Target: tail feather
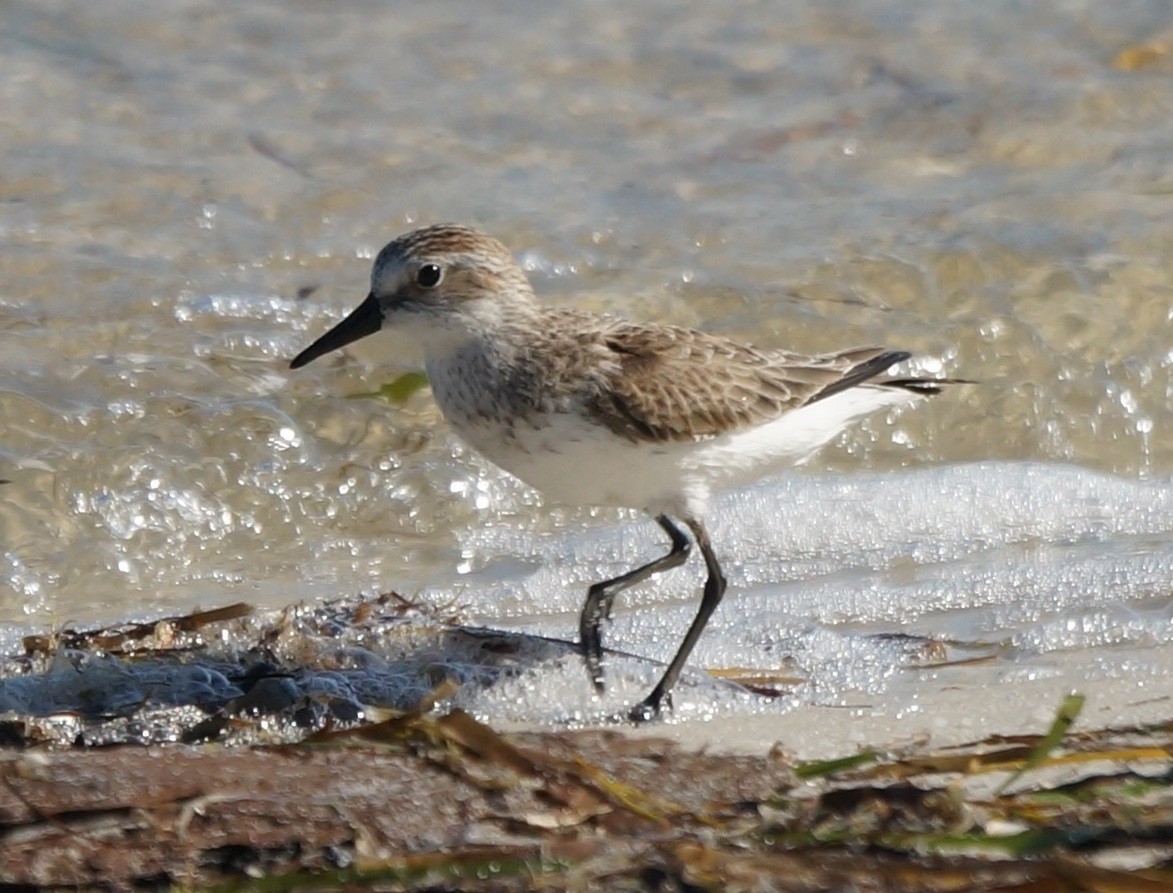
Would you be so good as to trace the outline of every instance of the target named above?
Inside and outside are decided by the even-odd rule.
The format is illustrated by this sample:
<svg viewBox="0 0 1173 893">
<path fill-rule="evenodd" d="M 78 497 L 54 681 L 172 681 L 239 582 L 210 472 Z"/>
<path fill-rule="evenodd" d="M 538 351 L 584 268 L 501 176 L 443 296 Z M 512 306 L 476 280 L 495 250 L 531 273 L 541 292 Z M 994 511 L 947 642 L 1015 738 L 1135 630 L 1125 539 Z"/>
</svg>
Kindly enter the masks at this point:
<svg viewBox="0 0 1173 893">
<path fill-rule="evenodd" d="M 938 394 L 948 385 L 975 383 L 964 379 L 932 379 L 911 377 L 891 379 L 872 380 L 892 366 L 911 358 L 911 352 L 899 350 L 885 350 L 877 355 L 865 360 L 849 370 L 841 377 L 813 395 L 806 403 L 812 403 L 861 385 L 892 390 L 902 390 L 917 395 L 928 396 Z"/>
<path fill-rule="evenodd" d="M 941 393 L 948 386 L 958 384 L 976 384 L 971 380 L 955 378 L 937 379 L 902 378 L 904 379 L 889 379 L 881 381 L 869 382 L 875 386 L 907 391 L 927 396 Z"/>
<path fill-rule="evenodd" d="M 844 375 L 813 395 L 807 402 L 809 404 L 847 390 L 860 384 L 883 372 L 891 366 L 909 358 L 911 354 L 906 351 L 886 351 L 861 363 L 848 371 Z"/>
</svg>

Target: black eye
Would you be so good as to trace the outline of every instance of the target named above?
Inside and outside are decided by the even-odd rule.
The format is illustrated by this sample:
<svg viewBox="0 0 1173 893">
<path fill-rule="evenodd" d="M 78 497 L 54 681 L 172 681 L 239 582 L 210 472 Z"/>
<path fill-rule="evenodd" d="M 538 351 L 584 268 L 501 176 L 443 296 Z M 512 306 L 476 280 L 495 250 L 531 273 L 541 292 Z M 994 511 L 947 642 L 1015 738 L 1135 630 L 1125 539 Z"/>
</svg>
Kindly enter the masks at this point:
<svg viewBox="0 0 1173 893">
<path fill-rule="evenodd" d="M 425 288 L 431 288 L 436 286 L 442 280 L 442 271 L 439 265 L 435 264 L 425 264 L 419 268 L 416 274 L 415 280 L 418 285 Z"/>
</svg>

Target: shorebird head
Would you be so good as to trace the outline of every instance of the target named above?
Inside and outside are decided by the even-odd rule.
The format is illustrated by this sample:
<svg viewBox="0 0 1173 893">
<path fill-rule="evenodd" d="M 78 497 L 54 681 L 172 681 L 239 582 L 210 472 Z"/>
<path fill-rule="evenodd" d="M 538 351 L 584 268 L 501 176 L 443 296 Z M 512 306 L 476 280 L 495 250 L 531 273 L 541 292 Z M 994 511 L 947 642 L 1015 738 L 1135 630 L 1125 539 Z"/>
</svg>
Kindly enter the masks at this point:
<svg viewBox="0 0 1173 893">
<path fill-rule="evenodd" d="M 373 263 L 370 294 L 351 314 L 299 354 L 289 365 L 296 369 L 323 355 L 383 329 L 392 327 L 418 339 L 424 349 L 443 340 L 465 337 L 472 331 L 493 327 L 507 307 L 525 306 L 535 299 L 527 278 L 503 243 L 473 228 L 456 224 L 440 224 L 413 230 L 385 245 Z"/>
</svg>

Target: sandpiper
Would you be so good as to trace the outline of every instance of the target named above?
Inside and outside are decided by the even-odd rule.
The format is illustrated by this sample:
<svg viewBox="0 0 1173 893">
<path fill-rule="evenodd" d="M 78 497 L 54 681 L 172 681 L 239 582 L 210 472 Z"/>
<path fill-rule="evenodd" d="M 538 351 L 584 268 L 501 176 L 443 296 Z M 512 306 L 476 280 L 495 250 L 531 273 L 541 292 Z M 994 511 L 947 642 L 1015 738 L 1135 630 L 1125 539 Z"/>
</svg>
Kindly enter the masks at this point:
<svg viewBox="0 0 1173 893">
<path fill-rule="evenodd" d="M 603 690 L 601 625 L 619 592 L 686 561 L 691 542 L 677 521 L 689 529 L 706 563 L 707 578 L 697 614 L 657 686 L 629 715 L 637 722 L 658 716 L 702 631 L 725 593 L 726 581 L 703 523 L 712 490 L 720 486 L 735 486 L 802 462 L 852 421 L 877 409 L 903 405 L 939 392 L 946 382 L 931 379 L 878 377 L 910 353 L 866 346 L 819 356 L 760 349 L 702 331 L 540 305 L 523 270 L 499 241 L 466 225 L 427 226 L 401 235 L 381 250 L 372 267 L 370 294 L 352 313 L 292 360 L 293 369 L 388 326 L 398 329 L 422 347 L 429 382 L 444 417 L 462 439 L 500 467 L 560 502 L 577 505 L 635 507 L 649 512 L 671 540 L 670 552 L 626 573 L 590 586 L 580 618 L 580 648 L 595 689 Z"/>
</svg>

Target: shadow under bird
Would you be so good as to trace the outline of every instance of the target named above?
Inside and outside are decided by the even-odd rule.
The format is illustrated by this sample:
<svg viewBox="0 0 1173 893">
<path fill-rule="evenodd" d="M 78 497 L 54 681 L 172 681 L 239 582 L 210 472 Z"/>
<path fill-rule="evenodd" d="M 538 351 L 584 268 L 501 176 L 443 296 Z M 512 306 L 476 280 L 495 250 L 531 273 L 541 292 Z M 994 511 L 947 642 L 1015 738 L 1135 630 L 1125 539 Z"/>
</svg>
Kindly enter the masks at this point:
<svg viewBox="0 0 1173 893">
<path fill-rule="evenodd" d="M 757 348 L 698 330 L 540 305 L 523 270 L 499 241 L 466 225 L 442 224 L 409 231 L 383 247 L 374 262 L 369 296 L 349 315 L 290 362 L 293 369 L 386 327 L 398 330 L 422 348 L 428 380 L 445 419 L 463 440 L 502 468 L 556 500 L 573 505 L 633 507 L 647 511 L 671 539 L 668 554 L 589 588 L 580 619 L 580 646 L 593 686 L 603 690 L 601 625 L 619 592 L 686 561 L 694 540 L 708 570 L 699 610 L 657 686 L 629 714 L 636 722 L 658 716 L 704 628 L 727 588 L 703 521 L 713 488 L 736 486 L 798 464 L 854 420 L 876 410 L 904 405 L 939 392 L 948 380 L 881 377 L 889 368 L 911 356 L 907 352 L 867 346 L 814 357 Z"/>
</svg>

